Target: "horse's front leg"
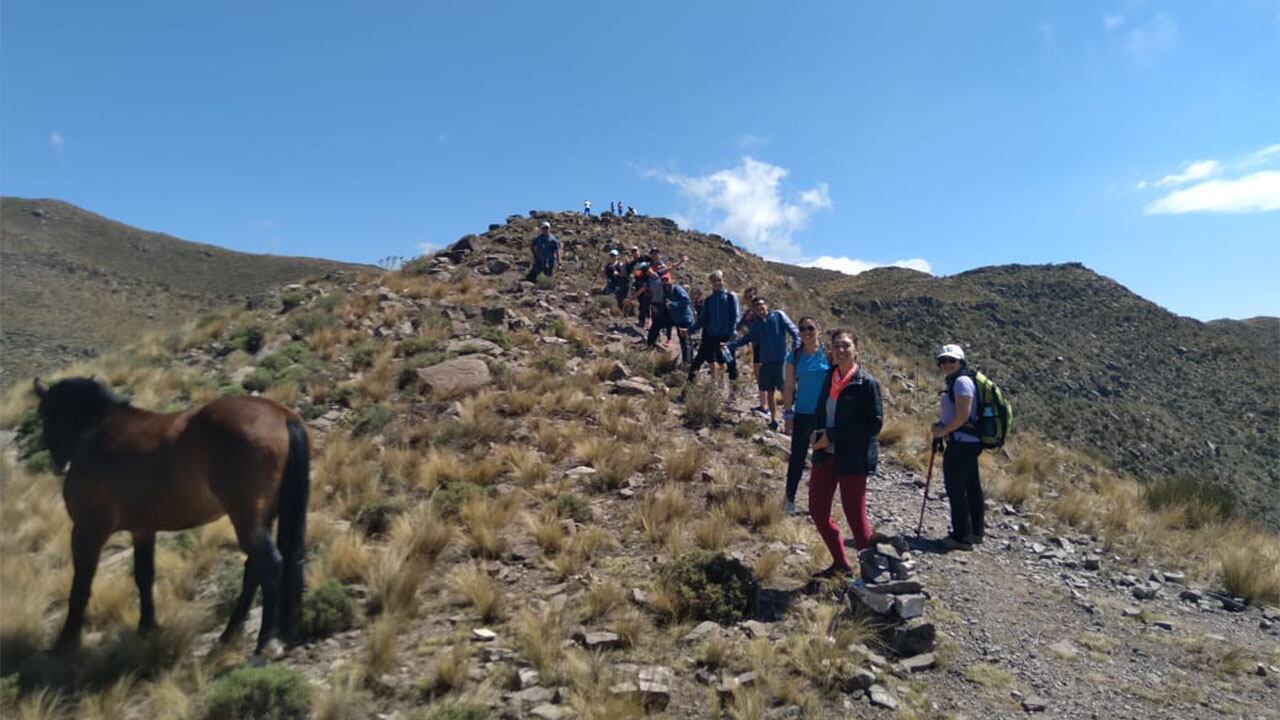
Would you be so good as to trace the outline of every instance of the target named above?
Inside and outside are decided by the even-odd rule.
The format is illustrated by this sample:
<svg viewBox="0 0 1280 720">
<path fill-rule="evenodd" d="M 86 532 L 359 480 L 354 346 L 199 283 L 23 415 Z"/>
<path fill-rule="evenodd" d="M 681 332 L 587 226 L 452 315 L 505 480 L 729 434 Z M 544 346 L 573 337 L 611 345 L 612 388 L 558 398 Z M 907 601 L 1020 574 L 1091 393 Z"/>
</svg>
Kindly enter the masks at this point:
<svg viewBox="0 0 1280 720">
<path fill-rule="evenodd" d="M 110 533 L 97 528 L 78 523 L 73 526 L 71 537 L 71 545 L 74 573 L 72 586 L 69 598 L 67 618 L 55 645 L 54 651 L 64 653 L 79 648 L 85 611 L 87 606 L 102 547 Z"/>
<path fill-rule="evenodd" d="M 139 593 L 141 610 L 138 630 L 140 634 L 145 634 L 156 628 L 155 608 L 153 598 L 153 588 L 155 573 L 154 559 L 155 555 L 155 533 L 134 532 L 133 536 L 134 558 L 133 574 Z"/>
</svg>

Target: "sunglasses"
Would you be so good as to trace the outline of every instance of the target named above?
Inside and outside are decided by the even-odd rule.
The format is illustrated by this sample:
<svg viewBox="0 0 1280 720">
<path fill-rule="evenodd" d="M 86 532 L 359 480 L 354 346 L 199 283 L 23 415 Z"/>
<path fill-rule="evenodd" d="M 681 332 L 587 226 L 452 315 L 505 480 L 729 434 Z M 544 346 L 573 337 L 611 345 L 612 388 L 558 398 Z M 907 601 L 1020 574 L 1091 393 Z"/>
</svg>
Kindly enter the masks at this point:
<svg viewBox="0 0 1280 720">
<path fill-rule="evenodd" d="M 812 332 L 816 330 L 816 326 L 806 325 L 801 325 L 798 329 L 802 332 Z"/>
<path fill-rule="evenodd" d="M 958 363 L 958 360 L 951 358 L 939 358 L 936 365 L 940 366 Z"/>
</svg>

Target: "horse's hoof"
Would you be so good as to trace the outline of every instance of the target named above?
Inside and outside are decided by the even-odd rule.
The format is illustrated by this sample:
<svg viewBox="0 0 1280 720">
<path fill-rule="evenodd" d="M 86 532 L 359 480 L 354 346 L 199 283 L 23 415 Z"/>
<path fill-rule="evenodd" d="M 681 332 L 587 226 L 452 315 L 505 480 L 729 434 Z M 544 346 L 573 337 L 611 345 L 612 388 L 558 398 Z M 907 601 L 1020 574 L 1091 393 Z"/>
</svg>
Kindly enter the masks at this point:
<svg viewBox="0 0 1280 720">
<path fill-rule="evenodd" d="M 285 646 L 279 639 L 273 638 L 263 646 L 257 649 L 254 654 L 254 658 L 261 658 L 264 663 L 270 661 L 276 661 L 285 656 L 286 652 Z"/>
</svg>

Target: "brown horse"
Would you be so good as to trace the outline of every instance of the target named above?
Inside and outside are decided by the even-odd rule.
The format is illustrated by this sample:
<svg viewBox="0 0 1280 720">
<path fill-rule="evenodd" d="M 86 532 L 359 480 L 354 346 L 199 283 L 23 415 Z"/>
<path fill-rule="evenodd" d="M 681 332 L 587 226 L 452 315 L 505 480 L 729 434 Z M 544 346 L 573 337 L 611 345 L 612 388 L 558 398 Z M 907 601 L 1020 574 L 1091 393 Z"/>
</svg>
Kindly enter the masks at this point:
<svg viewBox="0 0 1280 720">
<path fill-rule="evenodd" d="M 92 379 L 72 377 L 46 388 L 35 380 L 45 443 L 57 473 L 65 475 L 63 496 L 73 524 L 71 539 L 74 573 L 67 618 L 54 648 L 60 652 L 79 647 L 82 623 L 101 549 L 110 535 L 122 529 L 131 532 L 134 549 L 134 576 L 141 598 L 140 633 L 156 628 L 153 596 L 155 533 L 197 527 L 229 514 L 246 558 L 242 590 L 221 641 L 228 641 L 242 625 L 259 586 L 263 592 L 263 613 L 255 654 L 260 654 L 277 632 L 277 621 L 284 640 L 296 640 L 303 587 L 305 519 L 309 490 L 309 442 L 299 416 L 271 400 L 244 396 L 221 397 L 197 408 L 167 415 L 135 408 Z M 271 541 L 270 527 L 279 515 L 277 543 Z"/>
</svg>

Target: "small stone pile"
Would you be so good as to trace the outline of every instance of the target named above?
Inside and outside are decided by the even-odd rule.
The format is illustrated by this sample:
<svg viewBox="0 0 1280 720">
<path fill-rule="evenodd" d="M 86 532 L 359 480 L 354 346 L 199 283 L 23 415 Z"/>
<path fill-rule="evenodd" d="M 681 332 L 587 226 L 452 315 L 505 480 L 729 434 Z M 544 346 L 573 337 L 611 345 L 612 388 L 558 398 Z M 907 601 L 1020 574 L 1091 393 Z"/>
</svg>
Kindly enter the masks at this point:
<svg viewBox="0 0 1280 720">
<path fill-rule="evenodd" d="M 936 635 L 935 627 L 923 617 L 927 597 L 920 579 L 915 573 L 907 542 L 900 537 L 877 536 L 870 547 L 859 553 L 860 577 L 850 583 L 847 592 L 852 613 L 861 616 L 872 616 L 879 627 L 882 641 L 899 659 L 898 668 L 909 673 L 929 669 L 937 663 L 934 654 Z"/>
</svg>

